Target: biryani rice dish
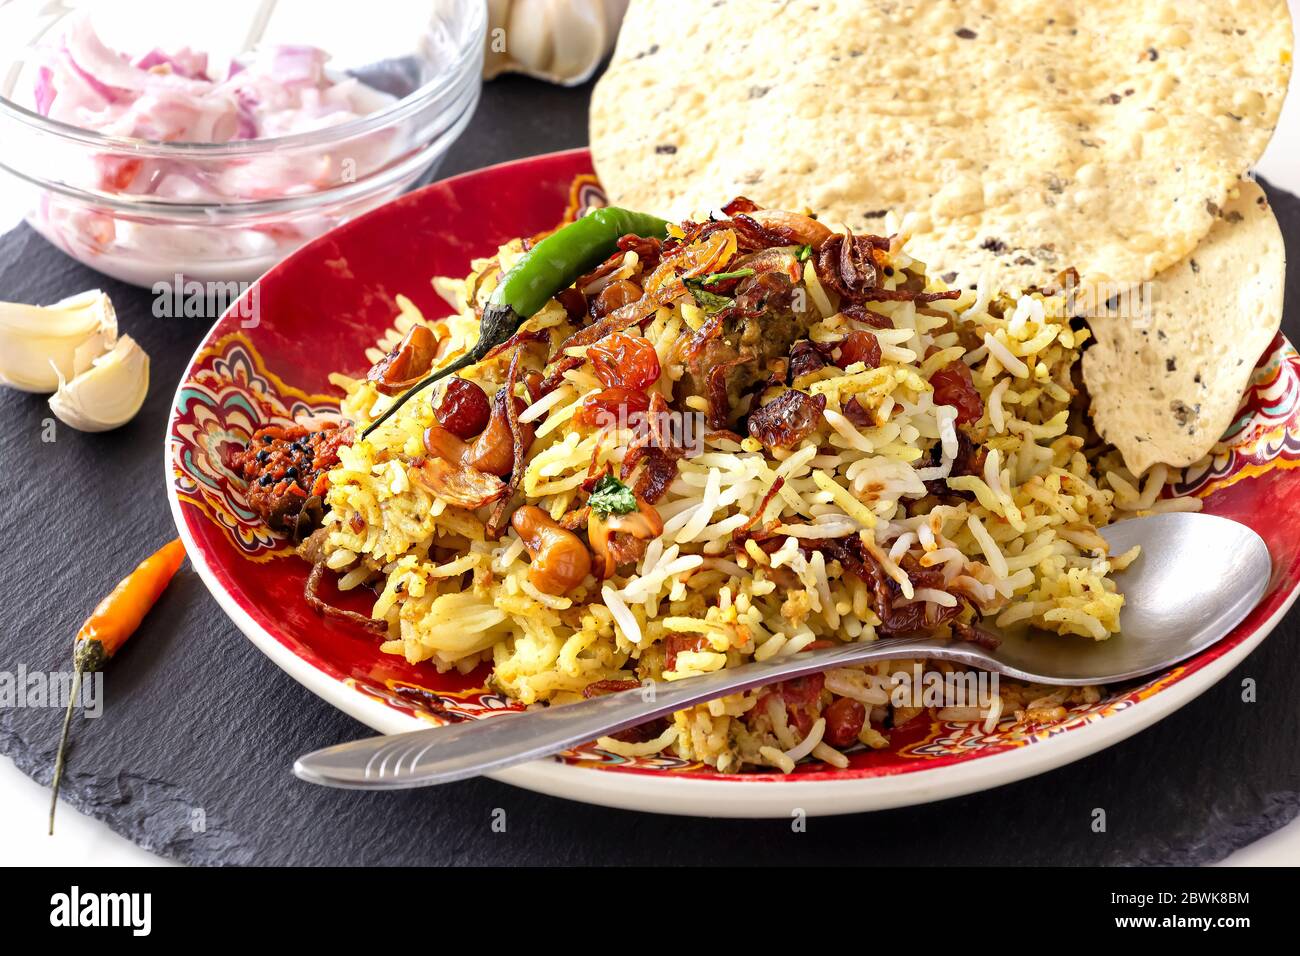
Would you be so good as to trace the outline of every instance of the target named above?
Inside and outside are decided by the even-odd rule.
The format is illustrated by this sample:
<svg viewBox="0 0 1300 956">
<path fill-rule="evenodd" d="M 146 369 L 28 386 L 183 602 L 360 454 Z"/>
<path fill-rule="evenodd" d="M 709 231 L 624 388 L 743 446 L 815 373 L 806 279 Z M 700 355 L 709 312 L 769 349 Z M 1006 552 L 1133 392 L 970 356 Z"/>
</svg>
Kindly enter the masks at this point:
<svg viewBox="0 0 1300 956">
<path fill-rule="evenodd" d="M 1160 464 L 1138 479 L 1089 428 L 1077 367 L 1089 334 L 1057 289 L 949 288 L 906 253 L 906 231 L 891 216 L 886 238 L 848 234 L 808 216 L 765 210 L 738 198 L 703 221 L 670 226 L 665 241 L 626 236 L 613 256 L 542 306 L 497 353 L 407 401 L 365 438 L 361 431 L 398 400 L 393 385 L 471 349 L 492 290 L 535 240 L 511 242 L 464 277 L 433 280 L 455 314 L 429 321 L 406 299 L 391 331 L 366 356 L 376 365 L 366 380 L 334 375 L 356 438 L 338 445 L 323 497 L 324 521 L 301 550 L 344 589 L 373 588 L 371 620 L 386 652 L 464 673 L 490 662 L 492 687 L 528 706 L 560 704 L 654 680 L 675 680 L 827 645 L 921 632 L 980 642 L 991 639 L 979 622 L 1052 631 L 1063 641 L 1102 641 L 1119 631 L 1123 601 L 1111 577 L 1138 553 L 1111 554 L 1096 529 L 1137 513 L 1199 509 L 1199 501 L 1161 496 L 1172 475 Z M 828 672 L 725 697 L 599 743 L 624 757 L 668 753 L 728 772 L 765 767 L 788 772 L 805 757 L 842 767 L 848 748 L 887 746 L 889 733 L 919 711 L 891 703 L 891 677 L 905 661 Z M 1099 688 L 1033 688 L 1003 680 L 991 705 L 939 711 L 952 720 L 1047 719 L 1071 704 L 1098 700 Z"/>
</svg>

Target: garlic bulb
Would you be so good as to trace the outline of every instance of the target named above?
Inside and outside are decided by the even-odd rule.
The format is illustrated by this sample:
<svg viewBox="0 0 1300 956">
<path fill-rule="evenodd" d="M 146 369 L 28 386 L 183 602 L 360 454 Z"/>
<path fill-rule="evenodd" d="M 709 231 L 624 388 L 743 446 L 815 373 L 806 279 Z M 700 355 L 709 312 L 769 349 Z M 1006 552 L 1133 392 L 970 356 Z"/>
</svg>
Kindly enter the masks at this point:
<svg viewBox="0 0 1300 956">
<path fill-rule="evenodd" d="M 94 359 L 90 368 L 66 382 L 60 374 L 59 389 L 49 398 L 49 405 L 59 419 L 73 428 L 89 432 L 107 431 L 124 425 L 138 413 L 146 397 L 149 381 L 149 357 L 130 336 L 123 335 L 109 352 Z"/>
<path fill-rule="evenodd" d="M 95 357 L 112 347 L 117 337 L 117 323 L 114 309 L 107 295 L 97 289 L 65 299 L 48 307 L 0 302 L 0 384 L 29 392 L 52 393 L 58 388 L 61 380 L 72 379 L 89 369 Z"/>
<path fill-rule="evenodd" d="M 568 86 L 577 85 L 589 79 L 603 58 L 613 47 L 628 0 L 489 0 L 489 28 L 486 41 L 484 77 L 490 79 L 504 72 L 519 72 Z"/>
</svg>

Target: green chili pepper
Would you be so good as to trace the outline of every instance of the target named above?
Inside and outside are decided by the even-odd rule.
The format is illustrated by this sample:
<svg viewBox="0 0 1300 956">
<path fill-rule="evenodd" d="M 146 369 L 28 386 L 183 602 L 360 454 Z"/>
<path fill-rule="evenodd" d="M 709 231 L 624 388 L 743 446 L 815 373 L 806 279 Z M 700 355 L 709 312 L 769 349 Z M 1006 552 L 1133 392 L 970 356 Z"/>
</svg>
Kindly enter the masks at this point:
<svg viewBox="0 0 1300 956">
<path fill-rule="evenodd" d="M 478 341 L 468 353 L 450 364 L 432 373 L 404 393 L 382 414 L 363 431 L 362 437 L 367 436 L 415 394 L 444 377 L 479 362 L 493 349 L 510 339 L 524 322 L 542 308 L 548 300 L 613 254 L 621 237 L 630 234 L 648 238 L 661 238 L 666 235 L 667 221 L 654 216 L 613 207 L 596 210 L 550 235 L 528 251 L 500 281 L 484 309 Z"/>
</svg>

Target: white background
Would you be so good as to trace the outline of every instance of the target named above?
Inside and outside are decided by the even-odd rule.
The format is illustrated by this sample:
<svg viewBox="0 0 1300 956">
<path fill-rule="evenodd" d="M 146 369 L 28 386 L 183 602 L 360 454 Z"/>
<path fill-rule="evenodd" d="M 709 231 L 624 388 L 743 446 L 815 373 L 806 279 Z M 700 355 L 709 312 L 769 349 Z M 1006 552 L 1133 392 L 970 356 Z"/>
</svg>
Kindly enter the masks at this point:
<svg viewBox="0 0 1300 956">
<path fill-rule="evenodd" d="M 167 863 L 112 832 L 105 824 L 81 815 L 65 804 L 60 806 L 57 831 L 53 838 L 45 835 L 50 790 L 31 781 L 6 758 L 0 760 L 0 863 L 36 865 L 163 865 Z M 1276 133 L 1257 170 L 1270 183 L 1300 194 L 1300 92 L 1295 91 L 1300 83 L 1293 78 L 1293 93 L 1285 107 Z M 1235 853 L 1224 862 L 1228 865 L 1300 865 L 1300 819 L 1281 830 Z M 0 186 L 0 231 L 12 224 L 4 220 L 5 197 Z M 1289 0 L 1294 22 L 1300 21 L 1300 0 Z M 284 773 L 289 773 L 289 765 L 295 754 L 285 754 Z"/>
</svg>

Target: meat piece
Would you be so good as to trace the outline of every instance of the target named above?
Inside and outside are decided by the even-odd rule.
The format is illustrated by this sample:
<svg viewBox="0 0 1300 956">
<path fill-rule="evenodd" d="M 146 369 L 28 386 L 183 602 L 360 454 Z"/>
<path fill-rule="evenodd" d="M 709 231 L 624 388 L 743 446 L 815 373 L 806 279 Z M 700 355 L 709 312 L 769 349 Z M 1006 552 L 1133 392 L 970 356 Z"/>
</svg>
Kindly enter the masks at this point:
<svg viewBox="0 0 1300 956">
<path fill-rule="evenodd" d="M 784 272 L 777 269 L 771 269 L 743 279 L 736 287 L 733 311 L 738 318 L 752 320 L 763 319 L 762 325 L 745 327 L 752 330 L 751 335 L 754 340 L 765 337 L 774 323 L 793 324 L 787 319 L 782 322 L 783 317 L 792 310 L 795 282 Z M 794 340 L 793 336 L 779 349 L 766 353 L 770 355 L 785 355 Z"/>
<path fill-rule="evenodd" d="M 787 448 L 792 447 L 813 432 L 820 423 L 826 404 L 825 395 L 813 396 L 796 389 L 791 389 L 757 409 L 749 416 L 748 429 L 750 434 L 769 448 L 780 447 Z"/>
<path fill-rule="evenodd" d="M 732 412 L 736 404 L 733 400 L 732 387 L 739 381 L 748 381 L 747 367 L 754 364 L 753 359 L 741 356 L 715 365 L 709 369 L 706 379 L 706 394 L 709 409 L 708 424 L 713 430 L 725 430 L 732 418 Z M 743 379 L 732 375 L 737 369 L 742 373 Z"/>
<path fill-rule="evenodd" d="M 678 384 L 678 396 L 697 395 L 710 400 L 710 427 L 726 429 L 738 421 L 742 397 L 751 389 L 767 379 L 769 362 L 785 358 L 796 341 L 804 337 L 817 315 L 809 308 L 803 312 L 795 308 L 796 303 L 806 306 L 803 295 L 796 300 L 793 283 L 782 272 L 766 272 L 742 280 L 736 289 L 733 305 L 717 315 L 696 337 L 688 351 L 684 373 Z M 721 380 L 715 379 L 711 389 L 709 379 L 718 367 L 724 367 Z"/>
<path fill-rule="evenodd" d="M 356 435 L 350 425 L 340 426 L 330 423 L 314 431 L 302 426 L 268 426 L 255 431 L 247 446 L 231 456 L 229 464 L 247 483 L 245 495 L 249 505 L 268 526 L 278 531 L 292 533 L 296 541 L 305 538 L 316 527 L 323 516 L 322 500 L 328 487 L 327 472 L 338 464 L 339 446 L 351 444 Z"/>
</svg>

